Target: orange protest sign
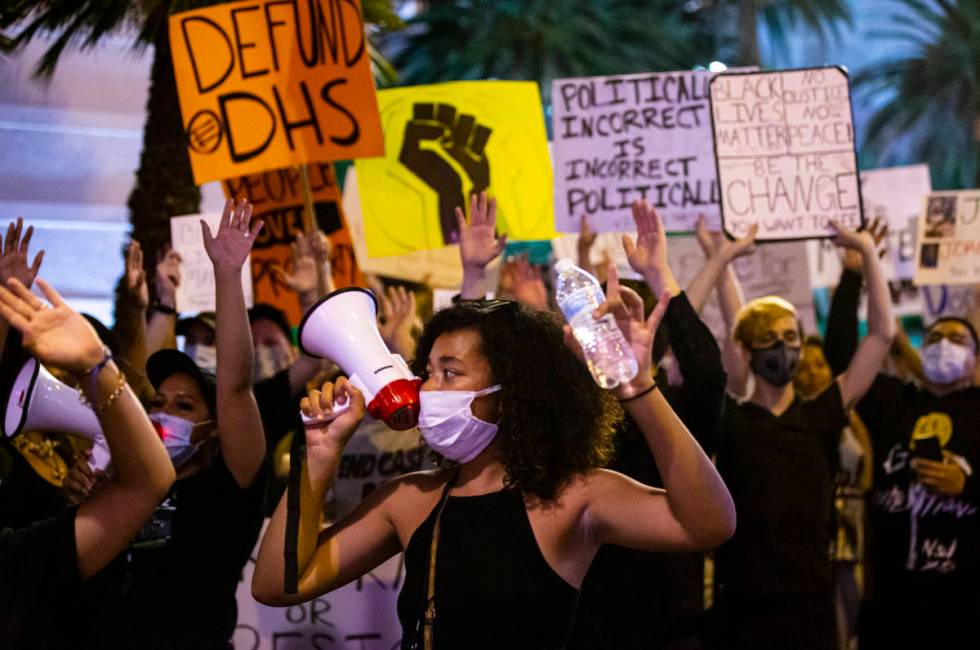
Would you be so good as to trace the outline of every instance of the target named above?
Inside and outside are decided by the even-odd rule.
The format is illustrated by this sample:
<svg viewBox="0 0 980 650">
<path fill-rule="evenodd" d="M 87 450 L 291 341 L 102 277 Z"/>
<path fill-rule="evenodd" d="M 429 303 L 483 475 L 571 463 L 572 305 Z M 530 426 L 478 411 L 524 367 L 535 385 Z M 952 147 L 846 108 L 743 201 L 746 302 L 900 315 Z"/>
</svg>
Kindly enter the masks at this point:
<svg viewBox="0 0 980 650">
<path fill-rule="evenodd" d="M 291 248 L 297 234 L 303 232 L 303 196 L 301 176 L 298 168 L 292 167 L 224 180 L 222 184 L 226 196 L 237 199 L 246 198 L 254 205 L 253 218 L 261 218 L 265 225 L 256 240 L 251 254 L 252 274 L 255 302 L 272 304 L 285 312 L 290 325 L 297 326 L 303 314 L 297 295 L 271 272 L 277 265 L 289 273 L 294 271 Z M 357 265 L 352 242 L 342 210 L 340 192 L 335 180 L 335 174 L 331 162 L 309 165 L 309 178 L 314 201 L 315 223 L 328 236 L 331 246 L 330 260 L 333 281 L 337 288 L 364 285 L 364 278 Z"/>
<path fill-rule="evenodd" d="M 303 163 L 384 155 L 384 145 L 359 0 L 246 0 L 174 14 L 170 18 L 170 42 L 184 128 L 195 180 L 197 184 Z"/>
</svg>

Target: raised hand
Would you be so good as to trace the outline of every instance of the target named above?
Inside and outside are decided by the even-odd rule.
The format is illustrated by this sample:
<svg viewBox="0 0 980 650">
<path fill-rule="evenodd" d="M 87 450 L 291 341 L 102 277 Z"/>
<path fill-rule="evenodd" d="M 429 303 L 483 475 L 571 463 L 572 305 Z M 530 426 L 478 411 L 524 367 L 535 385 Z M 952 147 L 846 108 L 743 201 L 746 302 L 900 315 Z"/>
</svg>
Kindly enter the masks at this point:
<svg viewBox="0 0 980 650">
<path fill-rule="evenodd" d="M 317 262 L 314 256 L 310 240 L 300 231 L 291 245 L 292 261 L 292 272 L 287 272 L 282 266 L 277 264 L 272 267 L 272 272 L 275 278 L 289 289 L 298 294 L 302 294 L 317 290 L 318 285 Z"/>
<path fill-rule="evenodd" d="M 149 304 L 149 289 L 143 264 L 143 255 L 140 244 L 136 240 L 132 240 L 126 250 L 125 269 L 125 288 L 138 307 L 145 309 Z"/>
<path fill-rule="evenodd" d="M 230 199 L 226 203 L 219 225 L 218 232 L 213 236 L 207 223 L 201 219 L 202 235 L 205 249 L 214 266 L 215 272 L 239 272 L 250 252 L 253 244 L 263 225 L 261 219 L 250 225 L 252 210 L 252 205 L 244 199 L 237 203 Z"/>
<path fill-rule="evenodd" d="M 180 266 L 182 262 L 180 254 L 172 248 L 158 252 L 155 270 L 155 287 L 157 299 L 161 304 L 172 308 L 176 306 L 176 291 L 180 284 L 181 278 Z"/>
<path fill-rule="evenodd" d="M 754 253 L 755 249 L 755 240 L 758 230 L 758 224 L 752 224 L 744 237 L 733 240 L 726 239 L 718 232 L 708 232 L 704 215 L 699 215 L 696 224 L 696 238 L 706 257 L 710 258 L 719 254 L 724 256 L 728 261 Z"/>
<path fill-rule="evenodd" d="M 104 355 L 104 346 L 94 329 L 83 317 L 66 305 L 58 293 L 42 279 L 38 278 L 37 283 L 50 303 L 50 308 L 33 294 L 16 277 L 7 281 L 7 287 L 0 286 L 0 316 L 21 333 L 24 347 L 42 363 L 64 369 L 75 374 L 82 374 L 100 362 Z"/>
<path fill-rule="evenodd" d="M 656 295 L 667 290 L 672 296 L 681 292 L 667 261 L 667 235 L 660 216 L 656 209 L 645 200 L 639 200 L 633 203 L 632 211 L 637 230 L 637 240 L 635 244 L 630 236 L 624 234 L 622 240 L 631 268 L 642 275 Z"/>
<path fill-rule="evenodd" d="M 829 225 L 834 234 L 832 240 L 836 245 L 846 249 L 853 250 L 862 256 L 868 253 L 874 253 L 876 246 L 875 238 L 870 230 L 852 230 L 843 228 L 837 220 L 830 220 Z"/>
<path fill-rule="evenodd" d="M 23 219 L 18 217 L 17 221 L 9 224 L 0 252 L 0 285 L 6 285 L 8 279 L 16 278 L 26 287 L 30 288 L 37 274 L 43 260 L 44 254 L 43 249 L 37 253 L 32 264 L 28 267 L 28 247 L 34 231 L 33 226 L 29 226 L 21 239 L 23 228 Z"/>
<path fill-rule="evenodd" d="M 382 338 L 392 351 L 406 358 L 412 354 L 413 346 L 412 329 L 416 320 L 416 303 L 415 294 L 402 286 L 388 288 L 387 295 L 379 294 L 383 321 L 379 327 Z"/>
<path fill-rule="evenodd" d="M 549 306 L 548 292 L 540 269 L 530 264 L 526 255 L 521 255 L 509 263 L 502 272 L 507 275 L 510 291 L 516 300 L 520 302 L 540 310 L 547 310 Z"/>
<path fill-rule="evenodd" d="M 591 250 L 596 241 L 598 234 L 589 227 L 586 215 L 582 215 L 580 219 L 580 225 L 579 236 L 577 243 L 578 266 L 584 270 L 592 273 L 592 267 L 590 259 Z"/>
<path fill-rule="evenodd" d="M 491 261 L 502 253 L 506 245 L 507 235 L 496 236 L 496 199 L 488 198 L 485 192 L 470 197 L 471 217 L 470 223 L 466 224 L 466 218 L 461 207 L 457 207 L 455 211 L 460 235 L 459 239 L 461 260 L 464 269 L 484 269 Z"/>
<path fill-rule="evenodd" d="M 871 236 L 873 240 L 875 248 L 878 252 L 879 257 L 883 257 L 887 250 L 887 242 L 886 238 L 888 230 L 888 225 L 879 218 L 875 218 L 868 225 L 866 230 Z M 844 247 L 841 252 L 841 257 L 842 265 L 848 270 L 859 273 L 863 273 L 863 260 L 860 251 L 854 248 L 848 247 Z"/>
</svg>

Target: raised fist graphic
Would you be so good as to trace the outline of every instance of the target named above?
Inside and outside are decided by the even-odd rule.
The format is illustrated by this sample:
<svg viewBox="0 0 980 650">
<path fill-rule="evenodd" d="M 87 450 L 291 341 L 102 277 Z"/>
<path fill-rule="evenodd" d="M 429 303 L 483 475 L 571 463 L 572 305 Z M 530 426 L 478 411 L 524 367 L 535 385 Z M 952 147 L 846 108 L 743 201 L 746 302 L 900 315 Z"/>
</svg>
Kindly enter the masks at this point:
<svg viewBox="0 0 980 650">
<path fill-rule="evenodd" d="M 463 195 L 463 180 L 444 155 L 458 164 L 472 183 L 471 194 L 476 194 L 487 189 L 490 182 L 490 168 L 485 149 L 492 130 L 477 123 L 473 115 L 457 114 L 456 108 L 447 104 L 416 103 L 413 108 L 413 118 L 407 122 L 399 161 L 438 194 L 440 222 L 444 243 L 449 244 L 459 243 L 459 231 L 454 211 L 457 206 L 465 211 L 468 203 Z M 438 146 L 422 148 L 423 141 L 432 141 Z"/>
</svg>

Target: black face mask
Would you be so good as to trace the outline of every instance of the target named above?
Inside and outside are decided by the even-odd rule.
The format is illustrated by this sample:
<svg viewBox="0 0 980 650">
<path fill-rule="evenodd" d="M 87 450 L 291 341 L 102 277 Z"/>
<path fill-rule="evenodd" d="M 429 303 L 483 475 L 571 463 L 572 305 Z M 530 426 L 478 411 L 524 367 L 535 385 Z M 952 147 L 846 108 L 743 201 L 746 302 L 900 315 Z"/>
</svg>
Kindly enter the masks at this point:
<svg viewBox="0 0 980 650">
<path fill-rule="evenodd" d="M 772 385 L 782 387 L 789 383 L 800 359 L 801 347 L 787 347 L 781 340 L 769 348 L 751 350 L 751 368 L 754 373 Z"/>
</svg>

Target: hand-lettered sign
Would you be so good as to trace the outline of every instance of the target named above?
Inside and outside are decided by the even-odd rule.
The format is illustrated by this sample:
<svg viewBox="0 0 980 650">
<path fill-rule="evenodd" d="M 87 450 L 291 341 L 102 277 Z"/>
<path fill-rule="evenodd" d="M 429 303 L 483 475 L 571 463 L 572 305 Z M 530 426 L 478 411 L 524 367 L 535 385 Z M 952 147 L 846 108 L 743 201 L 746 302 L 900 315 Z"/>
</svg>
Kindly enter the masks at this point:
<svg viewBox="0 0 980 650">
<path fill-rule="evenodd" d="M 712 138 L 708 84 L 714 73 L 705 70 L 644 74 L 558 79 L 552 83 L 556 229 L 563 232 L 577 232 L 581 215 L 588 215 L 591 227 L 597 231 L 622 231 L 634 228 L 630 207 L 637 199 L 646 199 L 658 208 L 668 231 L 693 231 L 698 214 L 704 214 L 710 226 L 717 229 L 719 220 L 719 196 Z"/>
<path fill-rule="evenodd" d="M 932 285 L 947 284 L 951 285 L 974 284 L 980 282 L 980 190 L 937 192 L 930 194 L 925 202 L 924 211 L 919 220 L 917 242 L 917 266 L 914 282 L 919 285 Z"/>
<path fill-rule="evenodd" d="M 303 163 L 383 155 L 383 141 L 359 0 L 252 0 L 220 4 L 170 16 L 170 42 L 182 116 L 195 182 L 201 183 Z"/>
<path fill-rule="evenodd" d="M 471 81 L 391 89 L 378 92 L 386 145 L 386 157 L 356 160 L 368 252 L 375 257 L 398 255 L 420 250 L 437 249 L 458 242 L 459 235 L 455 209 L 462 206 L 468 215 L 470 195 L 485 191 L 497 199 L 497 227 L 513 240 L 545 240 L 554 236 L 552 173 L 538 84 L 531 82 L 495 81 Z"/>
<path fill-rule="evenodd" d="M 246 198 L 254 205 L 253 218 L 262 218 L 264 227 L 257 237 L 251 254 L 252 274 L 256 302 L 273 304 L 285 313 L 290 324 L 296 327 L 303 316 L 298 296 L 284 284 L 272 271 L 277 265 L 289 273 L 293 272 L 292 244 L 304 227 L 302 214 L 304 206 L 300 169 L 292 167 L 222 181 L 222 186 L 227 197 L 238 199 Z M 336 184 L 332 163 L 317 163 L 307 168 L 314 203 L 315 225 L 330 239 L 330 269 L 335 288 L 364 285 L 364 278 L 357 266 L 352 243 L 341 205 L 340 191 Z"/>
<path fill-rule="evenodd" d="M 710 81 L 713 129 L 721 197 L 722 225 L 726 233 L 736 238 L 745 235 L 751 225 L 759 223 L 759 241 L 829 237 L 828 221 L 833 220 L 848 228 L 857 228 L 863 224 L 848 76 L 842 68 L 830 67 L 786 71 L 719 74 Z"/>
<path fill-rule="evenodd" d="M 215 311 L 215 282 L 213 265 L 205 250 L 200 222 L 203 219 L 208 225 L 213 236 L 217 234 L 222 215 L 218 213 L 207 213 L 171 217 L 170 222 L 172 247 L 181 257 L 181 281 L 176 290 L 176 309 L 180 312 L 196 313 L 204 311 Z M 242 269 L 242 285 L 246 303 L 249 308 L 253 305 L 252 277 L 249 272 L 250 264 L 247 260 Z"/>
</svg>

